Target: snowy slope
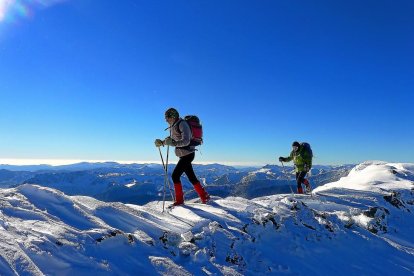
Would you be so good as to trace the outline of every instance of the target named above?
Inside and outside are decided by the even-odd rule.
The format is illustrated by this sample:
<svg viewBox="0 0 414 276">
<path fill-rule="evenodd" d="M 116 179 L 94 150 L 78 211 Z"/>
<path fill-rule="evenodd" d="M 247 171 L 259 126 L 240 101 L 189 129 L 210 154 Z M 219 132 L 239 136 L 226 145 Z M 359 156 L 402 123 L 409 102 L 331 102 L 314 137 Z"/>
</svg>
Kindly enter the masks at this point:
<svg viewBox="0 0 414 276">
<path fill-rule="evenodd" d="M 102 202 L 87 196 L 68 196 L 55 189 L 28 184 L 14 188 L 0 190 L 0 275 L 108 275 L 197 275 L 254 275 L 273 274 L 296 275 L 414 275 L 414 198 L 413 194 L 414 164 L 367 162 L 356 166 L 347 176 L 336 182 L 327 184 L 314 190 L 314 196 L 285 194 L 268 196 L 250 200 L 239 197 L 215 198 L 207 206 L 188 199 L 186 206 L 162 213 L 162 202 L 151 202 L 144 206 L 128 204 Z"/>
</svg>

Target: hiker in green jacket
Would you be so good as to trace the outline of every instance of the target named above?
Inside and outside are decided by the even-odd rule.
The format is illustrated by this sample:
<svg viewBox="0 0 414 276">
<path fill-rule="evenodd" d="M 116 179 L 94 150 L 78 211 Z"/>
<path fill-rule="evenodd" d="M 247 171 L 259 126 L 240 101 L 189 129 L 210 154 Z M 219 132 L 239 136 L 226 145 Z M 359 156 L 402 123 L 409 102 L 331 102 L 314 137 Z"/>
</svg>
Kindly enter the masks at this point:
<svg viewBox="0 0 414 276">
<path fill-rule="evenodd" d="M 313 155 L 309 143 L 304 143 L 300 144 L 299 142 L 295 141 L 292 145 L 292 151 L 288 157 L 279 157 L 279 162 L 289 162 L 293 160 L 296 172 L 297 190 L 298 194 L 303 194 L 302 183 L 305 184 L 307 194 L 311 191 L 310 182 L 305 178 L 312 166 L 312 159 Z"/>
</svg>

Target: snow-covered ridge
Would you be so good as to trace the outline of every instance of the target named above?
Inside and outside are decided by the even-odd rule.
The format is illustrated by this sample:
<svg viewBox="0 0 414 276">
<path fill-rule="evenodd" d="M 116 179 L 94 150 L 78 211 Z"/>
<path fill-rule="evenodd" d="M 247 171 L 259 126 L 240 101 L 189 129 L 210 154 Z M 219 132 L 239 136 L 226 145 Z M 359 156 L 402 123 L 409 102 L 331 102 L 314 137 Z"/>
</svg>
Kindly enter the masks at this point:
<svg viewBox="0 0 414 276">
<path fill-rule="evenodd" d="M 336 182 L 317 188 L 312 196 L 285 194 L 261 197 L 250 200 L 240 197 L 214 198 L 209 205 L 198 204 L 195 200 L 188 200 L 185 206 L 162 213 L 162 202 L 152 202 L 144 206 L 128 204 L 104 202 L 85 196 L 69 196 L 55 189 L 28 184 L 13 188 L 0 190 L 0 275 L 102 275 L 260 275 L 264 274 L 313 275 L 412 275 L 414 271 L 414 198 L 413 194 L 414 164 L 366 162 L 358 166 L 347 176 Z"/>
<path fill-rule="evenodd" d="M 408 189 L 412 188 L 412 182 L 414 179 L 414 164 L 408 163 L 388 163 L 380 161 L 368 161 L 358 165 L 350 171 L 348 177 L 344 177 L 337 181 L 318 188 L 314 191 L 321 191 L 333 188 L 341 188 L 361 190 L 374 191 L 380 192 L 384 189 L 399 189 L 404 188 Z"/>
</svg>

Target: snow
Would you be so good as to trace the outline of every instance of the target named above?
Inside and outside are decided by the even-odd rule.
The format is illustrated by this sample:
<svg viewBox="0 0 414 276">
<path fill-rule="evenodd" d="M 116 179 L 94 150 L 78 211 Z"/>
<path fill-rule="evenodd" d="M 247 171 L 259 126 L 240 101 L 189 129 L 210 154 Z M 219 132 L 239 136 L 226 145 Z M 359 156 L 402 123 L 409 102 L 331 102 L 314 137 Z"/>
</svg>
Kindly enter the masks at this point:
<svg viewBox="0 0 414 276">
<path fill-rule="evenodd" d="M 128 184 L 125 184 L 126 187 L 130 188 L 137 185 L 138 184 L 136 180 L 133 180 L 133 182 Z"/>
<path fill-rule="evenodd" d="M 139 275 L 279 275 L 414 275 L 414 183 L 414 164 L 368 161 L 357 166 L 344 178 L 314 189 L 313 195 L 277 194 L 250 199 L 235 196 L 222 198 L 213 195 L 210 204 L 200 204 L 197 199 L 187 199 L 185 205 L 163 212 L 163 201 L 154 201 L 145 205 L 125 204 L 118 202 L 105 202 L 86 196 L 69 196 L 58 190 L 33 184 L 25 184 L 14 188 L 0 189 L 0 275 Z M 267 174 L 269 169 L 259 172 Z M 173 203 L 167 200 L 166 205 Z"/>
<path fill-rule="evenodd" d="M 351 170 L 347 177 L 343 177 L 339 181 L 331 183 L 315 189 L 315 192 L 319 192 L 333 188 L 340 188 L 371 191 L 372 190 L 379 192 L 383 189 L 408 189 L 412 188 L 412 181 L 413 177 L 404 179 L 400 178 L 398 174 L 402 174 L 407 177 L 407 173 L 412 175 L 413 169 L 413 164 L 397 163 L 387 163 L 379 161 L 367 161 L 357 166 Z"/>
</svg>

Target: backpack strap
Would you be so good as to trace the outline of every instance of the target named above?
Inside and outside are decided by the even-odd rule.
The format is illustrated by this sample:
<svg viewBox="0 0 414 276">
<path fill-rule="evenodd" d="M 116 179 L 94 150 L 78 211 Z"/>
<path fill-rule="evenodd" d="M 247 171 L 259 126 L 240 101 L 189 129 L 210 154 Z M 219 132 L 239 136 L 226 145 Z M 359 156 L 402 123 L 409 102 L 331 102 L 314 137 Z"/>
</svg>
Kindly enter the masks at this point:
<svg viewBox="0 0 414 276">
<path fill-rule="evenodd" d="M 181 134 L 182 132 L 179 127 L 183 120 L 184 122 L 184 119 L 179 119 L 179 121 L 175 123 L 172 127 L 174 127 L 178 130 L 176 131 Z"/>
</svg>

